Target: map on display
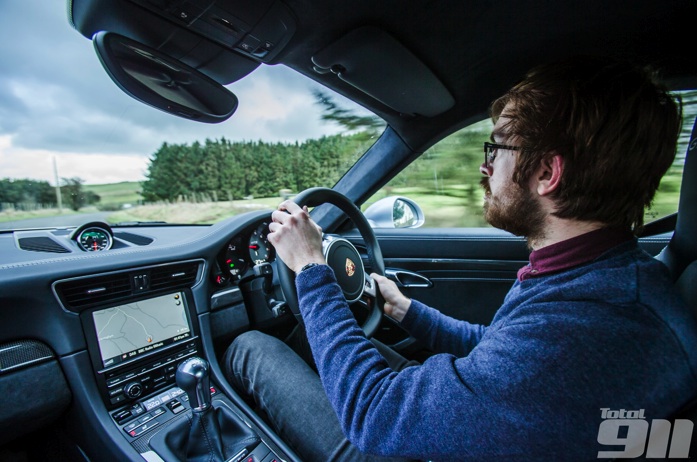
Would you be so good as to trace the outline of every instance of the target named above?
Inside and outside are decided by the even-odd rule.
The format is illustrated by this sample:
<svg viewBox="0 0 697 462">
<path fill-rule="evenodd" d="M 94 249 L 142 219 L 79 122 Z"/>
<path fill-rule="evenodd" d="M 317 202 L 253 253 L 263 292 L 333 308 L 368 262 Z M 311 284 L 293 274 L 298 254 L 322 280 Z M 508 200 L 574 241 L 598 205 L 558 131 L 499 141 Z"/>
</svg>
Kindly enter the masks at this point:
<svg viewBox="0 0 697 462">
<path fill-rule="evenodd" d="M 149 352 L 161 347 L 186 338 L 190 337 L 190 329 L 184 306 L 183 293 L 176 293 L 122 305 L 94 312 L 93 318 L 104 367 L 108 367 Z"/>
</svg>

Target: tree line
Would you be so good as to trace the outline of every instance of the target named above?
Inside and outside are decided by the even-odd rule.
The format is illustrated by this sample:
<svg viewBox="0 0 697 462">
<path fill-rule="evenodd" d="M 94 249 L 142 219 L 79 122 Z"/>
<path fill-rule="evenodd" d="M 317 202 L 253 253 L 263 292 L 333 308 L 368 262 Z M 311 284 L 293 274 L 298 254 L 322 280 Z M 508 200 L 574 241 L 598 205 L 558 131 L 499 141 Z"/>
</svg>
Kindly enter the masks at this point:
<svg viewBox="0 0 697 462">
<path fill-rule="evenodd" d="M 5 178 L 0 180 L 0 211 L 10 208 L 16 210 L 34 210 L 42 208 L 52 208 L 57 206 L 56 189 L 46 181 L 26 179 L 17 179 Z M 79 178 L 62 178 L 60 189 L 62 200 L 64 205 L 76 211 L 86 205 L 90 205 L 99 202 L 100 197 L 92 191 L 84 191 L 83 186 L 83 180 Z"/>
<path fill-rule="evenodd" d="M 365 132 L 355 134 L 327 136 L 302 142 L 288 143 L 271 143 L 260 141 L 233 142 L 224 138 L 217 140 L 207 140 L 203 143 L 181 144 L 165 143 L 152 155 L 141 194 L 145 202 L 188 200 L 197 197 L 212 201 L 225 201 L 253 197 L 266 197 L 277 196 L 283 189 L 297 192 L 312 186 L 332 187 L 365 150 L 370 135 Z"/>
</svg>

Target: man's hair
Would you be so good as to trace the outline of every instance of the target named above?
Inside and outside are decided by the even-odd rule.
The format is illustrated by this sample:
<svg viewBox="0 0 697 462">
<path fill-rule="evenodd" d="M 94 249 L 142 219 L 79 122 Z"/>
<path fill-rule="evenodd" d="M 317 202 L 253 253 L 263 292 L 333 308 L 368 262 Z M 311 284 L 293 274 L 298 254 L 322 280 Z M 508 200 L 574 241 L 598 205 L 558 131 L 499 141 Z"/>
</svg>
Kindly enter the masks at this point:
<svg viewBox="0 0 697 462">
<path fill-rule="evenodd" d="M 513 180 L 523 188 L 543 159 L 560 153 L 564 160 L 564 169 L 559 188 L 553 193 L 556 209 L 553 215 L 563 218 L 602 222 L 608 226 L 639 229 L 643 224 L 644 208 L 650 206 L 661 179 L 674 160 L 678 133 L 681 127 L 681 108 L 650 71 L 621 61 L 607 58 L 576 57 L 559 63 L 540 66 L 530 71 L 521 82 L 492 104 L 491 115 L 495 121 L 508 103 L 512 103 L 505 115 L 511 118 L 507 135 L 520 137 L 522 150 L 518 156 Z"/>
</svg>

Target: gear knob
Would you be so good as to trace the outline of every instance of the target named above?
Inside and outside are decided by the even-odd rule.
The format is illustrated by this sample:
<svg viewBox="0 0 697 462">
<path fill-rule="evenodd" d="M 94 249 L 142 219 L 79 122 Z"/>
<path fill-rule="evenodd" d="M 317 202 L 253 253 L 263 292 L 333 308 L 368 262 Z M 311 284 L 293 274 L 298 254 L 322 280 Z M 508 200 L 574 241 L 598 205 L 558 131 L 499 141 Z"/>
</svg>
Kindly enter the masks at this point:
<svg viewBox="0 0 697 462">
<path fill-rule="evenodd" d="M 192 357 L 179 364 L 176 373 L 176 382 L 178 387 L 185 391 L 189 398 L 189 402 L 194 412 L 203 412 L 209 409 L 211 405 L 211 398 L 209 373 L 209 365 L 207 361 L 198 357 Z"/>
</svg>

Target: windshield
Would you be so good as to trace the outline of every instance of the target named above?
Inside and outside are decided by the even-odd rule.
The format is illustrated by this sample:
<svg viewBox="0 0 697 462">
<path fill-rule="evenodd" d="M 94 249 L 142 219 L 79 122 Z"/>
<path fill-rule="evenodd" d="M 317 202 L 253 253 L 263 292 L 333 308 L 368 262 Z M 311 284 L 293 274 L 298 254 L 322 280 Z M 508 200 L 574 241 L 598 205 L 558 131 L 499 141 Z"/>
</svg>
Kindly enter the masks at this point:
<svg viewBox="0 0 697 462">
<path fill-rule="evenodd" d="M 101 66 L 90 41 L 69 26 L 64 1 L 27 0 L 5 3 L 0 21 L 0 60 L 3 64 L 0 89 L 0 229 L 71 226 L 97 220 L 113 224 L 125 222 L 212 223 L 251 209 L 275 207 L 281 200 L 311 186 L 332 186 L 378 137 L 385 124 L 370 113 L 286 67 L 263 65 L 244 79 L 227 86 L 239 99 L 239 109 L 230 119 L 220 124 L 203 124 L 171 116 L 128 97 L 110 79 Z"/>
</svg>

